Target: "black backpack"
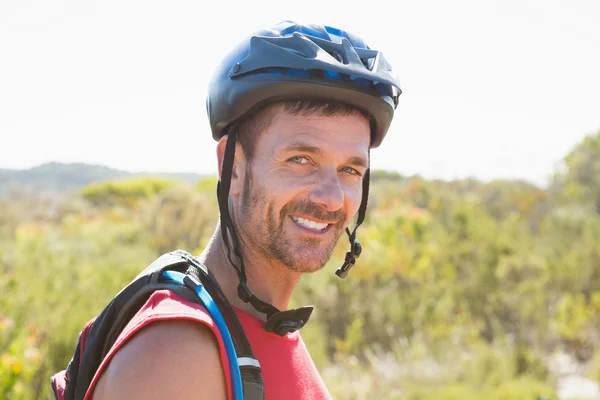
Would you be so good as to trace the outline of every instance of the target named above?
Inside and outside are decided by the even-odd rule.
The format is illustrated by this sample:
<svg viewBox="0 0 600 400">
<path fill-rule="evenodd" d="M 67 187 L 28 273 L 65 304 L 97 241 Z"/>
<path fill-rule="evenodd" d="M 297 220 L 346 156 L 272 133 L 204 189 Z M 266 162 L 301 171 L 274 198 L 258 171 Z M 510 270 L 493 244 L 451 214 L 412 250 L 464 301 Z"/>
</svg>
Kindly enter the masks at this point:
<svg viewBox="0 0 600 400">
<path fill-rule="evenodd" d="M 57 400 L 76 400 L 83 399 L 98 368 L 122 330 L 155 290 L 168 289 L 189 300 L 203 305 L 212 316 L 223 338 L 228 356 L 232 380 L 232 391 L 234 400 L 264 400 L 264 385 L 259 364 L 254 355 L 238 318 L 216 281 L 207 269 L 197 258 L 181 249 L 165 254 L 158 258 L 117 294 L 101 313 L 89 322 L 80 333 L 74 354 L 66 369 L 55 374 L 51 379 L 52 387 Z"/>
</svg>

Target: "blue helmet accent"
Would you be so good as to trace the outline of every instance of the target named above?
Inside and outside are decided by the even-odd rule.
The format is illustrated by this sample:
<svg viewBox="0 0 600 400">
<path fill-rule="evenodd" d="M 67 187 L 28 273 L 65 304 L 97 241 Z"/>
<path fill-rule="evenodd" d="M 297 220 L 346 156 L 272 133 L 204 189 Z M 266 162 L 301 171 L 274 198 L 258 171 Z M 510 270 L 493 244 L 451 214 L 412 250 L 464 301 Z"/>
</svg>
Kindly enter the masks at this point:
<svg viewBox="0 0 600 400">
<path fill-rule="evenodd" d="M 281 100 L 316 100 L 340 102 L 359 109 L 371 116 L 373 129 L 371 147 L 379 146 L 391 123 L 401 92 L 399 82 L 392 73 L 392 68 L 381 52 L 369 48 L 362 39 L 350 33 L 333 27 L 316 25 L 300 25 L 290 21 L 283 21 L 271 29 L 257 32 L 246 38 L 224 58 L 217 68 L 209 86 L 207 109 L 214 139 L 218 140 L 226 133 L 226 129 L 230 124 L 243 119 L 265 105 Z"/>
</svg>

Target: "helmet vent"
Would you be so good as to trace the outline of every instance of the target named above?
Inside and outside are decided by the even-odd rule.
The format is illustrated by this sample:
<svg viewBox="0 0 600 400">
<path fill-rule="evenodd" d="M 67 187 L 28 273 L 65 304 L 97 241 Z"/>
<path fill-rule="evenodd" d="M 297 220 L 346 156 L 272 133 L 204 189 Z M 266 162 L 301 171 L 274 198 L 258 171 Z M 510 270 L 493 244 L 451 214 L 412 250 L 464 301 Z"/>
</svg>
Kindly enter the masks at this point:
<svg viewBox="0 0 600 400">
<path fill-rule="evenodd" d="M 369 57 L 371 58 L 361 58 L 361 60 L 363 64 L 365 67 L 366 68 L 371 71 L 373 69 L 375 58 L 373 57 Z"/>
<path fill-rule="evenodd" d="M 347 62 L 346 62 L 341 54 L 334 51 L 328 51 L 326 52 L 339 62 L 345 64 L 347 64 Z"/>
</svg>

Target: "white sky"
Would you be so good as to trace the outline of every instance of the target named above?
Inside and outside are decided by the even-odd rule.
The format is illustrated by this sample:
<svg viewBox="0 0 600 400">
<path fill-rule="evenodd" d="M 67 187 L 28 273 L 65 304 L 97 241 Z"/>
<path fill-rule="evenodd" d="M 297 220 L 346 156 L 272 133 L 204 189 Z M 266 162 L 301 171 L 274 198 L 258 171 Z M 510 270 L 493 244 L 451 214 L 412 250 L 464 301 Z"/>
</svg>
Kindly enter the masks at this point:
<svg viewBox="0 0 600 400">
<path fill-rule="evenodd" d="M 596 0 L 426 1 L 258 1 L 50 0 L 0 0 L 0 168 L 26 168 L 50 161 L 99 163 L 128 171 L 216 172 L 215 145 L 210 135 L 205 108 L 206 84 L 219 59 L 238 41 L 255 30 L 271 26 L 284 19 L 332 25 L 359 34 L 374 48 L 382 50 L 402 82 L 403 91 L 395 120 L 382 146 L 372 152 L 372 167 L 447 179 L 470 176 L 482 179 L 521 177 L 542 185 L 559 160 L 584 136 L 600 130 L 600 2 Z"/>
</svg>

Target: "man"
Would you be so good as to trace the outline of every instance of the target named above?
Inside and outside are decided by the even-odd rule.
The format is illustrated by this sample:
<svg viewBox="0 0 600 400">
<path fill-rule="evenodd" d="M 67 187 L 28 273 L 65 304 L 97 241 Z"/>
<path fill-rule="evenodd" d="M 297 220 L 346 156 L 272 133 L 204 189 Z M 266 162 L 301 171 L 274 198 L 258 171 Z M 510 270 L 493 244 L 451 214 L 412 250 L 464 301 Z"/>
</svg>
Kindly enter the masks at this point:
<svg viewBox="0 0 600 400">
<path fill-rule="evenodd" d="M 259 32 L 246 39 L 221 62 L 210 85 L 207 105 L 213 138 L 218 140 L 219 200 L 221 222 L 207 247 L 199 257 L 215 277 L 238 315 L 263 372 L 266 399 L 331 399 L 297 331 L 307 322 L 312 308 L 287 309 L 291 295 L 302 274 L 318 271 L 326 264 L 338 240 L 346 229 L 352 246 L 338 274 L 343 277 L 361 252 L 353 230 L 347 229 L 353 217 L 358 214 L 357 224 L 363 221 L 367 203 L 370 149 L 380 144 L 390 125 L 401 90 L 381 52 L 369 49 L 359 38 L 334 28 L 283 22 L 272 29 Z M 231 399 L 230 379 L 225 352 L 209 314 L 202 308 L 165 289 L 155 293 L 126 327 L 99 369 L 86 398 L 101 399 Z"/>
</svg>

